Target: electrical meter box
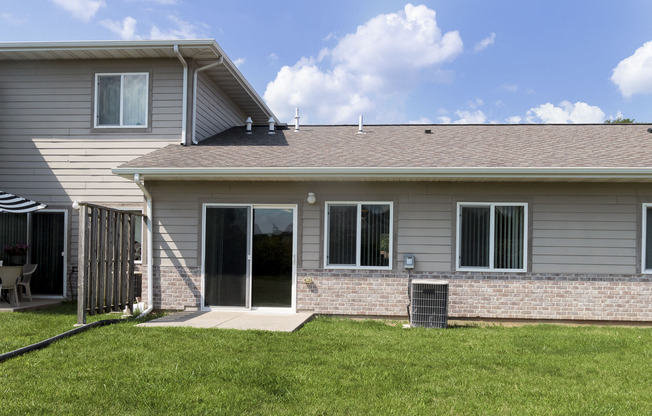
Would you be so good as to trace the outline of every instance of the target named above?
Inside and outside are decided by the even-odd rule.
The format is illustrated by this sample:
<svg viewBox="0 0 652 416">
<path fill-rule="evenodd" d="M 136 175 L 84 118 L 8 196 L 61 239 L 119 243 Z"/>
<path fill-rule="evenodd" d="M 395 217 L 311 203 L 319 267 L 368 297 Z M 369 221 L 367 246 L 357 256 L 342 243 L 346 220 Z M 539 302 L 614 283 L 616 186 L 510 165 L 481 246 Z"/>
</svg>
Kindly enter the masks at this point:
<svg viewBox="0 0 652 416">
<path fill-rule="evenodd" d="M 407 269 L 413 269 L 415 266 L 415 256 L 412 254 L 405 254 L 404 257 L 404 268 Z"/>
</svg>

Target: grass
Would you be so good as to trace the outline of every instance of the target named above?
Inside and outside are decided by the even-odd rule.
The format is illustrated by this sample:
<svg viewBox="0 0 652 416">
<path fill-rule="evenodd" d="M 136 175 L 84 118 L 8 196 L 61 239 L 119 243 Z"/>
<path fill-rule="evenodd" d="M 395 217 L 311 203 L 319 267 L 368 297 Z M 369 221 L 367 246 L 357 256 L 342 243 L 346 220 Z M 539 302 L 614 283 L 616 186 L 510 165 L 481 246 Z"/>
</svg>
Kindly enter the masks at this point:
<svg viewBox="0 0 652 416">
<path fill-rule="evenodd" d="M 47 348 L 0 364 L 0 408 L 4 414 L 280 414 L 297 415 L 384 414 L 593 414 L 647 414 L 652 408 L 652 330 L 648 328 L 598 327 L 572 327 L 545 325 L 514 327 L 458 327 L 445 330 L 406 329 L 381 322 L 318 318 L 296 333 L 180 328 L 140 328 L 129 322 L 94 329 L 56 343 Z M 9 334 L 1 322 L 3 346 Z M 43 314 L 33 313 L 33 321 L 41 320 Z"/>
</svg>

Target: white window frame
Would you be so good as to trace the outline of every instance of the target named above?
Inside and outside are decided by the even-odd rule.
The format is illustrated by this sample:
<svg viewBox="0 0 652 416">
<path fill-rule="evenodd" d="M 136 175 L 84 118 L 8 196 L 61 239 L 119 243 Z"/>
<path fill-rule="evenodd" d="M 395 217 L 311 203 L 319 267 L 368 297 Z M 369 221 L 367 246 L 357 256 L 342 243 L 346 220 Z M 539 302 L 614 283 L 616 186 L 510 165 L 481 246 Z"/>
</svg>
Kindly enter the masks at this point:
<svg viewBox="0 0 652 416">
<path fill-rule="evenodd" d="M 131 128 L 146 129 L 149 125 L 149 72 L 125 72 L 123 73 L 96 73 L 95 76 L 94 119 L 94 128 L 102 129 L 121 128 Z M 145 75 L 146 79 L 146 89 L 145 93 L 146 97 L 145 112 L 146 116 L 144 125 L 123 125 L 123 103 L 124 77 L 127 75 Z M 121 80 L 120 85 L 120 107 L 119 111 L 120 115 L 120 125 L 103 125 L 99 124 L 99 115 L 98 111 L 99 103 L 99 78 L 103 76 L 120 76 Z"/>
<path fill-rule="evenodd" d="M 652 267 L 649 267 L 646 263 L 646 251 L 647 245 L 646 241 L 647 237 L 647 210 L 652 208 L 652 203 L 642 203 L 642 212 L 641 247 L 641 274 L 652 274 Z"/>
<path fill-rule="evenodd" d="M 231 311 L 235 310 L 261 312 L 268 313 L 292 313 L 296 312 L 297 302 L 297 270 L 298 234 L 299 230 L 298 221 L 298 206 L 295 204 L 250 204 L 208 203 L 202 203 L 201 248 L 201 281 L 200 294 L 201 298 L 200 307 L 201 311 Z M 247 260 L 246 274 L 247 306 L 243 307 L 221 306 L 209 306 L 205 304 L 205 300 L 206 272 L 205 268 L 206 258 L 206 241 L 207 231 L 206 214 L 207 208 L 249 208 L 247 235 Z M 292 209 L 293 213 L 293 233 L 292 256 L 292 272 L 291 305 L 289 308 L 276 307 L 252 307 L 251 291 L 252 267 L 253 237 L 251 233 L 253 229 L 253 209 Z"/>
<path fill-rule="evenodd" d="M 325 202 L 324 221 L 324 245 L 323 249 L 324 261 L 324 268 L 329 269 L 347 269 L 370 270 L 392 270 L 393 266 L 393 249 L 394 245 L 393 226 L 393 202 L 389 201 L 329 201 Z M 361 232 L 361 209 L 362 205 L 388 205 L 390 210 L 389 225 L 389 259 L 388 266 L 360 266 L 361 258 L 360 248 Z M 329 264 L 328 260 L 329 234 L 329 207 L 339 205 L 357 205 L 356 232 L 356 265 L 345 265 Z"/>
<path fill-rule="evenodd" d="M 528 217 L 529 212 L 527 203 L 519 202 L 457 202 L 456 247 L 456 271 L 469 271 L 514 272 L 526 272 L 528 267 L 528 248 L 529 244 L 528 227 L 529 222 Z M 494 254 L 495 212 L 495 207 L 500 206 L 520 206 L 524 207 L 523 230 L 523 268 L 519 269 L 508 269 L 494 268 Z M 466 267 L 460 265 L 461 255 L 461 213 L 462 207 L 477 207 L 490 208 L 489 267 Z"/>
</svg>

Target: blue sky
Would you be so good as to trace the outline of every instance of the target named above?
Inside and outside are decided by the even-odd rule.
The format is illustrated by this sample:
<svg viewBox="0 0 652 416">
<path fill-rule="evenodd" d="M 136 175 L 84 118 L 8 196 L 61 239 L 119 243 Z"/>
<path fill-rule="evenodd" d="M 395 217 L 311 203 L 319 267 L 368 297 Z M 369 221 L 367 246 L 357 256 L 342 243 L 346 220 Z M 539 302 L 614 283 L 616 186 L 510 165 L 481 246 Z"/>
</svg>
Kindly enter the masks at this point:
<svg viewBox="0 0 652 416">
<path fill-rule="evenodd" d="M 0 6 L 0 41 L 40 41 L 200 38 L 215 38 L 282 122 L 292 122 L 295 107 L 299 107 L 303 124 L 356 124 L 360 113 L 368 123 L 566 123 L 599 122 L 621 116 L 652 123 L 652 2 L 648 0 L 546 0 L 457 0 L 414 2 L 383 0 L 276 1 L 104 0 L 3 0 Z"/>
</svg>

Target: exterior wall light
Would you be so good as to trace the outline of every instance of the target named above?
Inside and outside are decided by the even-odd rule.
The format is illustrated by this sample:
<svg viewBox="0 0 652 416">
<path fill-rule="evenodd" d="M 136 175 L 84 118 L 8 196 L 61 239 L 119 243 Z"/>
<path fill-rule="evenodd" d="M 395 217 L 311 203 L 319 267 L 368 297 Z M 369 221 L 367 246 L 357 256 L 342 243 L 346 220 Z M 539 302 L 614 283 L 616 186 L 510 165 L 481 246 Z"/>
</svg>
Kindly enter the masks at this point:
<svg viewBox="0 0 652 416">
<path fill-rule="evenodd" d="M 307 203 L 311 205 L 315 204 L 316 200 L 316 197 L 314 193 L 309 191 L 307 199 Z"/>
</svg>

